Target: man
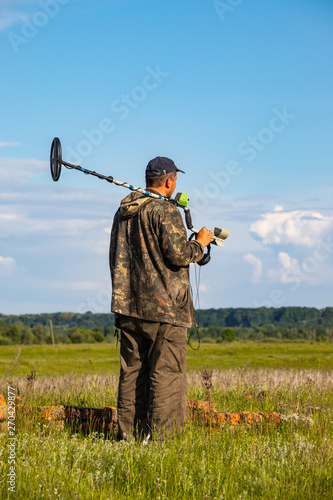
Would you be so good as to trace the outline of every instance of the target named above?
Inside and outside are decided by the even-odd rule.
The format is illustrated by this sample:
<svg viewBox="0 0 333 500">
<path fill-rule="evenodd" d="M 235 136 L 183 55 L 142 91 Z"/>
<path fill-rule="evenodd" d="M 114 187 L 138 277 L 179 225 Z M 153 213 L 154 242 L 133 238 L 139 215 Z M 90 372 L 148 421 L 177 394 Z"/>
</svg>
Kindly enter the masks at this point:
<svg viewBox="0 0 333 500">
<path fill-rule="evenodd" d="M 121 329 L 121 366 L 118 396 L 118 439 L 125 439 L 136 428 L 141 436 L 149 436 L 155 430 L 161 433 L 180 431 L 184 422 L 187 395 L 186 384 L 186 355 L 187 327 L 196 326 L 189 282 L 189 263 L 197 262 L 203 257 L 204 249 L 211 241 L 213 233 L 205 228 L 201 228 L 194 241 L 189 241 L 179 210 L 171 203 L 165 200 L 151 198 L 135 192 L 123 199 L 113 221 L 110 245 L 110 265 L 112 284 L 112 298 L 111 311 L 115 313 L 116 326 Z M 178 169 L 172 160 L 164 157 L 157 157 L 149 162 L 146 169 L 146 189 L 167 198 L 171 197 L 176 187 L 177 172 L 184 172 Z"/>
</svg>

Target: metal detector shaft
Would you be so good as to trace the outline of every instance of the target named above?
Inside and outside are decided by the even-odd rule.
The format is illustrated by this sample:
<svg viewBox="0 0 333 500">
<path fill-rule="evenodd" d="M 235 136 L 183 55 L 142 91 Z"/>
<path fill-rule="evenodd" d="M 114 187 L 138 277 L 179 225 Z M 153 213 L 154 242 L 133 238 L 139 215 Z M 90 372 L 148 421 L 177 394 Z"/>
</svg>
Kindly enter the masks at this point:
<svg viewBox="0 0 333 500">
<path fill-rule="evenodd" d="M 91 171 L 78 165 L 73 165 L 62 160 L 63 165 L 70 169 L 74 169 L 82 172 L 88 175 L 92 175 L 97 177 L 100 179 L 105 180 L 110 183 L 127 188 L 133 191 L 138 192 L 155 199 L 162 199 L 170 201 L 174 201 L 157 194 L 141 188 L 136 187 L 126 182 L 123 182 L 113 178 L 112 176 L 106 176 L 94 171 Z"/>
<path fill-rule="evenodd" d="M 123 182 L 115 179 L 111 176 L 106 176 L 97 172 L 86 169 L 79 165 L 75 165 L 62 160 L 62 150 L 60 141 L 58 137 L 54 138 L 51 146 L 50 159 L 51 176 L 54 181 L 58 181 L 60 177 L 62 164 L 69 169 L 74 169 L 114 184 L 131 190 L 152 198 L 165 200 L 183 209 L 185 213 L 186 225 L 194 234 L 200 232 L 193 227 L 190 211 L 187 207 L 187 195 L 179 192 L 174 199 L 165 197 L 161 195 L 152 192 L 148 190 L 136 187 L 126 182 Z M 212 243 L 219 246 L 224 246 L 223 242 L 229 236 L 229 231 L 224 229 L 215 228 Z"/>
</svg>

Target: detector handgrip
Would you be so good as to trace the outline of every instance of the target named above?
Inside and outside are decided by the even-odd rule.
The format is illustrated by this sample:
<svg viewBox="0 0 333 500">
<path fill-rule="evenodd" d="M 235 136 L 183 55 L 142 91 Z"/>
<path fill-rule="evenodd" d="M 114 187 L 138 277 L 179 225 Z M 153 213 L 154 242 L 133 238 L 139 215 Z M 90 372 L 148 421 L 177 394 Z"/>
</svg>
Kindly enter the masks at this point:
<svg viewBox="0 0 333 500">
<path fill-rule="evenodd" d="M 193 229 L 193 225 L 191 216 L 190 211 L 188 208 L 184 208 L 186 224 L 188 229 L 191 230 Z"/>
</svg>

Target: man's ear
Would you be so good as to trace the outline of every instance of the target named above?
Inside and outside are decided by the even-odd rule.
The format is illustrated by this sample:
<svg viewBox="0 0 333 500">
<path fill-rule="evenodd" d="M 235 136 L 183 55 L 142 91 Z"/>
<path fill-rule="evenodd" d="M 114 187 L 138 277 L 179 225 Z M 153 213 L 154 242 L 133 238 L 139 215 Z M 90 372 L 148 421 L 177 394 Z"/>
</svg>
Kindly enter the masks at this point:
<svg viewBox="0 0 333 500">
<path fill-rule="evenodd" d="M 166 188 L 170 189 L 169 188 L 171 187 L 172 183 L 172 179 L 169 177 L 168 177 L 165 182 L 165 184 Z"/>
</svg>

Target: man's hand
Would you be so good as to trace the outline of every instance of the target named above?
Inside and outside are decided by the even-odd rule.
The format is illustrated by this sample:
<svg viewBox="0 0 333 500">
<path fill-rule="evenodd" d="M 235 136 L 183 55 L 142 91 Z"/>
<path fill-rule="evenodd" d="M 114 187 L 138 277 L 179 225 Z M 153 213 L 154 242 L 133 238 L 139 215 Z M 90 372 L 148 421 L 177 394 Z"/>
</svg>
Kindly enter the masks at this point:
<svg viewBox="0 0 333 500">
<path fill-rule="evenodd" d="M 214 235 L 214 233 L 209 230 L 205 227 L 204 227 L 195 235 L 195 239 L 205 247 L 210 243 Z"/>
</svg>

